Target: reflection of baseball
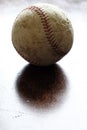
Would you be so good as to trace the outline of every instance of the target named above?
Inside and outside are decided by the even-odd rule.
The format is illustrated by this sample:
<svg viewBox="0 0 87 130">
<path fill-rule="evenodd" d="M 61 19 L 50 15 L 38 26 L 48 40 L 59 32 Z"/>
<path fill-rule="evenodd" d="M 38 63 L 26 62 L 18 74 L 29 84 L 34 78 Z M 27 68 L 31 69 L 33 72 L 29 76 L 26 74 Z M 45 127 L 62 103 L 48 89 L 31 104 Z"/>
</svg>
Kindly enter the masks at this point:
<svg viewBox="0 0 87 130">
<path fill-rule="evenodd" d="M 32 64 L 34 65 L 38 65 L 43 66 L 52 64 L 56 62 L 62 58 L 62 57 L 68 53 L 72 46 L 73 40 L 73 31 L 71 23 L 67 17 L 63 12 L 63 11 L 58 8 L 58 7 L 48 4 L 37 4 L 30 6 L 30 7 L 23 10 L 17 17 L 13 25 L 12 32 L 12 41 L 14 46 L 18 52 L 21 56 Z"/>
</svg>

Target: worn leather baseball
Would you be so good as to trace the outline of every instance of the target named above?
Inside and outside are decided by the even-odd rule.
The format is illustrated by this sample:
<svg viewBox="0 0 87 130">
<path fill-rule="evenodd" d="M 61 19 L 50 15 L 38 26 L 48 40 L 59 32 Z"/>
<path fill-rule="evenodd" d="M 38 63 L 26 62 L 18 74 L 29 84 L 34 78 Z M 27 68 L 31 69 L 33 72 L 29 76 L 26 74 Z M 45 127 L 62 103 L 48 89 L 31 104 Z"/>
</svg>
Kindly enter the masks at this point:
<svg viewBox="0 0 87 130">
<path fill-rule="evenodd" d="M 45 66 L 53 64 L 59 60 L 63 57 L 68 53 L 72 46 L 73 40 L 73 29 L 70 21 L 62 10 L 54 5 L 41 3 L 42 4 L 38 4 L 32 5 L 29 7 L 21 11 L 15 20 L 12 29 L 12 41 L 15 48 L 20 55 L 29 62 L 34 65 L 41 66 Z"/>
</svg>

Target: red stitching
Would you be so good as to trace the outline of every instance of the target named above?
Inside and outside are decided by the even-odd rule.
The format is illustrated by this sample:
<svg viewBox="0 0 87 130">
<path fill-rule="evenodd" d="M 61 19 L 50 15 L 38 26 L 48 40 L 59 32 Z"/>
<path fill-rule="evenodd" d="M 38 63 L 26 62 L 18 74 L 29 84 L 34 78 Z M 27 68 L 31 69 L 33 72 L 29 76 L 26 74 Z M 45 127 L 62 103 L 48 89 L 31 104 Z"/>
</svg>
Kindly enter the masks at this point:
<svg viewBox="0 0 87 130">
<path fill-rule="evenodd" d="M 46 37 L 49 43 L 56 53 L 62 57 L 62 55 L 63 57 L 65 53 L 62 51 L 60 51 L 60 48 L 55 38 L 54 33 L 49 21 L 49 16 L 48 15 L 42 8 L 34 6 L 32 6 L 28 9 L 32 9 L 31 10 L 36 12 L 39 16 L 41 18 L 41 22 L 43 26 L 45 34 L 46 34 Z"/>
</svg>

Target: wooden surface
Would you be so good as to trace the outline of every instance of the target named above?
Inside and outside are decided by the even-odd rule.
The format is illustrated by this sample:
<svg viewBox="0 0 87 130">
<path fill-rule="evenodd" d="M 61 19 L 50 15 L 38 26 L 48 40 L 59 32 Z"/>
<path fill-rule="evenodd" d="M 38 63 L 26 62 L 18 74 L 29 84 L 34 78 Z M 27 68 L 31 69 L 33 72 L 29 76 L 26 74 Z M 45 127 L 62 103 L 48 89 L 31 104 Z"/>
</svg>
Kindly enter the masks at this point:
<svg viewBox="0 0 87 130">
<path fill-rule="evenodd" d="M 21 10 L 25 5 L 13 7 L 13 9 L 11 5 L 7 7 L 0 6 L 1 10 L 0 15 L 0 130 L 78 130 L 87 130 L 87 57 L 87 12 L 86 8 L 79 9 L 77 5 L 71 8 L 65 10 L 70 18 L 74 29 L 74 41 L 73 46 L 70 52 L 61 60 L 56 64 L 52 66 L 48 67 L 41 68 L 32 66 L 27 63 L 23 58 L 18 55 L 13 46 L 11 40 L 11 31 L 13 22 L 16 16 Z"/>
</svg>

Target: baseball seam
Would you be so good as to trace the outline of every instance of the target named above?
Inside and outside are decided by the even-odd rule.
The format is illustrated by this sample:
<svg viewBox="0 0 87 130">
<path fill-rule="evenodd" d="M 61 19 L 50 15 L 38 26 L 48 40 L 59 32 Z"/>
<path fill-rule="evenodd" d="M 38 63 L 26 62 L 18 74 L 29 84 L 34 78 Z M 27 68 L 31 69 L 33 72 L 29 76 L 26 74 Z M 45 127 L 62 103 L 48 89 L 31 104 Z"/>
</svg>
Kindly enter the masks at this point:
<svg viewBox="0 0 87 130">
<path fill-rule="evenodd" d="M 54 51 L 54 53 L 55 51 L 57 55 L 61 56 L 61 57 L 65 55 L 66 54 L 62 51 L 61 51 L 59 46 L 55 38 L 53 30 L 50 24 L 50 19 L 48 15 L 44 10 L 44 9 L 41 8 L 36 6 L 31 6 L 29 9 L 36 12 L 40 18 L 41 19 L 41 23 L 42 23 L 45 34 L 49 44 L 50 44 Z"/>
</svg>

